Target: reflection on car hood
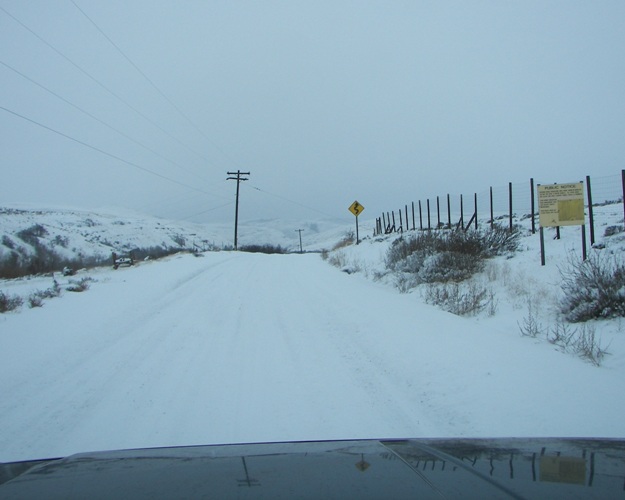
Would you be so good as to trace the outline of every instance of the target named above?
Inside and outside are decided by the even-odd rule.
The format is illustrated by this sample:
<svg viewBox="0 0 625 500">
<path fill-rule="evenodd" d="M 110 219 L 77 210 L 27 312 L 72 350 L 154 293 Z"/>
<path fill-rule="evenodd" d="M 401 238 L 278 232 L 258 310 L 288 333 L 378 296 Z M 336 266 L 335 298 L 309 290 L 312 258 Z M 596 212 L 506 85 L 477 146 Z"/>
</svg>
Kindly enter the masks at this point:
<svg viewBox="0 0 625 500">
<path fill-rule="evenodd" d="M 0 498 L 198 498 L 511 498 L 623 498 L 625 491 L 625 440 L 567 439 L 429 439 L 338 441 L 247 444 L 144 449 L 77 454 L 65 458 L 0 464 Z"/>
</svg>

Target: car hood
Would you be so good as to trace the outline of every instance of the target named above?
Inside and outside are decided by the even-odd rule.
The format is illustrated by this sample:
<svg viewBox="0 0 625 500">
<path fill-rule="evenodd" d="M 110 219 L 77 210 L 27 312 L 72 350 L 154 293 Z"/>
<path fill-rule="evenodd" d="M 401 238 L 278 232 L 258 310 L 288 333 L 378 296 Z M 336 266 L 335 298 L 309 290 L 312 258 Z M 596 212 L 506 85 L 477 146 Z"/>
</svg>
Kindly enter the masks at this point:
<svg viewBox="0 0 625 500">
<path fill-rule="evenodd" d="M 424 439 L 325 441 L 241 444 L 141 449 L 76 454 L 65 458 L 0 464 L 0 498 L 6 498 L 199 498 L 460 498 L 622 498 L 625 487 L 625 440 L 571 439 L 541 439 Z"/>
</svg>

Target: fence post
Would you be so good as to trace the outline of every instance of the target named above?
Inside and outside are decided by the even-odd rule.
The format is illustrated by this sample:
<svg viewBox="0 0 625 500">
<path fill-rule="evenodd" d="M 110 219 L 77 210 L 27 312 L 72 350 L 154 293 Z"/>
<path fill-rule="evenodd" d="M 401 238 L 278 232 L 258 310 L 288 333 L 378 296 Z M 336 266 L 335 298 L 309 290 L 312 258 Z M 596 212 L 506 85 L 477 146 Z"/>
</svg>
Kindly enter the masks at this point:
<svg viewBox="0 0 625 500">
<path fill-rule="evenodd" d="M 407 203 L 405 206 L 405 217 L 406 231 L 409 231 L 410 228 L 409 227 L 408 208 Z"/>
<path fill-rule="evenodd" d="M 622 200 L 623 204 L 624 216 L 624 224 L 625 222 L 625 169 L 623 170 L 622 171 L 622 185 L 623 195 Z"/>
<path fill-rule="evenodd" d="M 460 224 L 462 229 L 464 229 L 463 207 L 463 196 L 461 193 L 460 198 Z"/>
<path fill-rule="evenodd" d="M 384 211 L 382 214 L 382 218 L 384 230 L 385 235 L 386 233 L 387 226 Z"/>
<path fill-rule="evenodd" d="M 422 207 L 421 200 L 418 201 L 419 211 L 420 229 L 421 230 L 423 230 L 422 210 Z"/>
<path fill-rule="evenodd" d="M 591 246 L 595 244 L 594 225 L 594 220 L 592 200 L 592 196 L 591 183 L 590 176 L 586 176 L 586 181 L 588 204 L 589 213 L 590 231 L 590 240 Z M 585 237 L 584 240 L 585 243 Z"/>
<path fill-rule="evenodd" d="M 428 226 L 428 230 L 431 230 L 431 224 L 430 205 L 430 201 L 428 197 L 427 202 L 427 216 Z"/>
<path fill-rule="evenodd" d="M 403 227 L 402 212 L 401 207 L 398 211 L 399 215 L 399 225 L 400 223 L 399 230 L 402 234 L 403 232 Z"/>
<path fill-rule="evenodd" d="M 475 228 L 477 231 L 478 227 L 478 212 L 477 197 L 477 193 L 474 193 L 474 205 L 475 223 Z"/>
<path fill-rule="evenodd" d="M 440 229 L 441 227 L 440 214 L 440 206 L 439 197 L 438 195 L 436 199 L 437 203 L 437 229 Z"/>
<path fill-rule="evenodd" d="M 415 211 L 414 202 L 410 202 L 412 203 L 412 229 L 413 231 L 416 229 L 415 224 Z"/>
<path fill-rule="evenodd" d="M 395 220 L 394 211 L 391 212 L 392 216 L 392 228 L 396 233 L 396 225 Z"/>
<path fill-rule="evenodd" d="M 531 206 L 531 220 L 532 234 L 535 234 L 535 207 L 534 186 L 534 179 L 530 177 L 530 184 Z"/>
<path fill-rule="evenodd" d="M 451 229 L 451 222 L 450 203 L 450 196 L 451 195 L 447 194 L 447 202 L 448 220 L 448 229 Z"/>
<path fill-rule="evenodd" d="M 512 188 L 512 184 L 513 183 L 509 182 L 509 227 L 510 231 L 512 231 L 513 225 L 513 205 Z"/>
<path fill-rule="evenodd" d="M 490 190 L 490 219 L 491 229 L 493 229 L 494 225 L 494 220 L 493 201 L 493 189 L 491 185 Z"/>
</svg>

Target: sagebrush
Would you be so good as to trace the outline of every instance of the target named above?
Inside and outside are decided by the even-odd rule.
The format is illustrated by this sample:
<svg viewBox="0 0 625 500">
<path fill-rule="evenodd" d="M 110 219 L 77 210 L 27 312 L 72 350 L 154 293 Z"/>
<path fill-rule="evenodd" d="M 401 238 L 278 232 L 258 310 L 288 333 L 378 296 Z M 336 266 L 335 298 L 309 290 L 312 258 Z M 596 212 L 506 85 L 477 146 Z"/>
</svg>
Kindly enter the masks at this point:
<svg viewBox="0 0 625 500">
<path fill-rule="evenodd" d="M 22 298 L 16 295 L 12 295 L 6 294 L 0 290 L 0 313 L 8 312 L 16 309 L 21 306 L 23 302 Z"/>
<path fill-rule="evenodd" d="M 423 231 L 394 241 L 386 256 L 386 267 L 397 273 L 408 273 L 413 277 L 409 280 L 401 279 L 402 283 L 411 282 L 415 284 L 426 283 L 443 283 L 464 281 L 483 269 L 485 259 L 514 251 L 518 247 L 520 234 L 517 227 L 510 230 L 500 225 L 494 225 L 493 228 L 478 230 L 470 229 L 465 231 L 461 229 L 442 231 Z"/>
<path fill-rule="evenodd" d="M 573 322 L 580 322 L 598 318 L 625 317 L 625 265 L 622 259 L 616 256 L 602 253 L 593 253 L 584 261 L 580 261 L 570 254 L 567 264 L 560 269 L 562 284 L 563 297 L 561 303 L 561 309 L 567 320 Z"/>
</svg>

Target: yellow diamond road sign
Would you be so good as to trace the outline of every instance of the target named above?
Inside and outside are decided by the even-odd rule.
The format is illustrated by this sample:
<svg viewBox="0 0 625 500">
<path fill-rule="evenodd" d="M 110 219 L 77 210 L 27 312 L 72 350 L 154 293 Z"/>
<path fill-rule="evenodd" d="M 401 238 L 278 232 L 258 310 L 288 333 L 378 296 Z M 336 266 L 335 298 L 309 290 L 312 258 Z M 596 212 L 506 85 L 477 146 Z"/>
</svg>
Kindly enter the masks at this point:
<svg viewBox="0 0 625 500">
<path fill-rule="evenodd" d="M 353 213 L 356 217 L 364 210 L 364 206 L 361 205 L 358 201 L 354 201 L 350 207 L 349 206 L 349 211 Z"/>
</svg>

